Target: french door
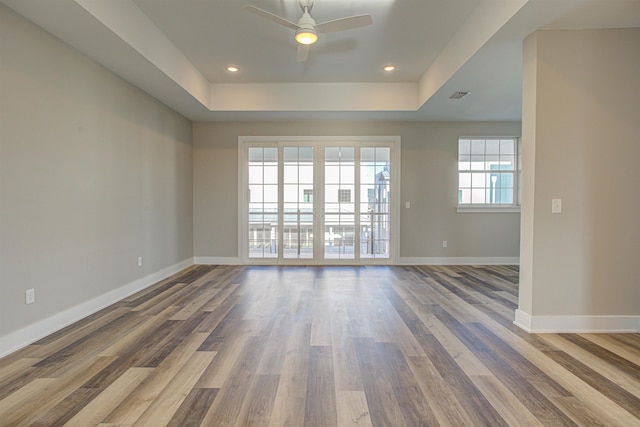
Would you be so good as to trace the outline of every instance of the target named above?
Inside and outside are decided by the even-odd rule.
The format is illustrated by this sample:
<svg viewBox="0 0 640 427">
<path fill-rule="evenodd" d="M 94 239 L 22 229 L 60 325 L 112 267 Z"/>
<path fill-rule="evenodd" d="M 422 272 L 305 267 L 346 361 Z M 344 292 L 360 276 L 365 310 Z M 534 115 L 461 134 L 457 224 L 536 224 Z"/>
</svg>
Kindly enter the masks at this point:
<svg viewBox="0 0 640 427">
<path fill-rule="evenodd" d="M 362 140 L 287 140 L 259 141 L 254 138 L 240 138 L 239 178 L 241 199 L 239 205 L 240 217 L 239 246 L 244 261 L 250 263 L 305 264 L 366 263 L 389 263 L 393 261 L 393 251 L 396 247 L 395 238 L 397 202 L 392 196 L 398 185 L 394 165 L 399 142 L 388 138 L 386 142 L 370 138 Z"/>
</svg>

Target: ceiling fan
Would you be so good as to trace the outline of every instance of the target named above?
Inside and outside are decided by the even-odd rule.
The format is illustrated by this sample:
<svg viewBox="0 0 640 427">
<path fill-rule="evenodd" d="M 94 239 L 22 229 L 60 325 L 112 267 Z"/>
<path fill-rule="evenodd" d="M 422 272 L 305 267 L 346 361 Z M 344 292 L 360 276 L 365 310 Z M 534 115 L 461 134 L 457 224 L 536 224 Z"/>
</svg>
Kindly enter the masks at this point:
<svg viewBox="0 0 640 427">
<path fill-rule="evenodd" d="M 297 24 L 272 13 L 251 5 L 245 6 L 245 9 L 291 29 L 295 30 L 295 39 L 298 43 L 297 54 L 297 61 L 302 62 L 306 60 L 308 55 L 310 45 L 314 44 L 318 38 L 318 34 L 335 32 L 353 29 L 366 26 L 372 24 L 372 17 L 368 14 L 351 16 L 337 19 L 317 24 L 310 14 L 315 0 L 298 0 L 303 13 Z"/>
</svg>

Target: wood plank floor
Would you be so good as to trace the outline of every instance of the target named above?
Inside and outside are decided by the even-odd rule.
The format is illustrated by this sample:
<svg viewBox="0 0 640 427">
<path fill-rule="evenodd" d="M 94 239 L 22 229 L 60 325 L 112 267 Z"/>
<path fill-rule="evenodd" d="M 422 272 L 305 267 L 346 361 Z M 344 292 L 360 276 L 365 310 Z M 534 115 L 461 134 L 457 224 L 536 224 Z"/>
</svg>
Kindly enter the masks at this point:
<svg viewBox="0 0 640 427">
<path fill-rule="evenodd" d="M 284 267 L 194 266 L 46 338 L 0 360 L 0 426 L 377 426 L 640 426 L 640 334 L 559 334 L 529 335 L 512 324 L 517 301 L 517 267 Z"/>
</svg>

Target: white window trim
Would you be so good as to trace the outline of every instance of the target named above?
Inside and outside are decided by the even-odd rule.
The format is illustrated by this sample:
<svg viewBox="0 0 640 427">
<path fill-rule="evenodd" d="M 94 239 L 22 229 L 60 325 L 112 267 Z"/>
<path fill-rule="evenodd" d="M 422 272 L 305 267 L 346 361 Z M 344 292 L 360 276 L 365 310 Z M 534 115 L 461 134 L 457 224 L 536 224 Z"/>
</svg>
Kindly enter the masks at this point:
<svg viewBox="0 0 640 427">
<path fill-rule="evenodd" d="M 311 145 L 315 143 L 331 144 L 337 146 L 344 144 L 354 144 L 367 146 L 384 145 L 390 144 L 394 147 L 391 151 L 391 161 L 393 166 L 391 172 L 392 182 L 391 187 L 396 196 L 392 198 L 390 207 L 392 214 L 391 222 L 392 236 L 388 258 L 365 258 L 340 260 L 336 259 L 323 259 L 319 255 L 313 260 L 283 260 L 283 264 L 326 265 L 334 265 L 338 264 L 353 265 L 357 262 L 361 265 L 393 265 L 400 257 L 400 232 L 401 158 L 401 136 L 238 136 L 238 145 L 238 258 L 242 264 L 251 265 L 277 265 L 280 260 L 271 258 L 264 259 L 256 258 L 249 258 L 247 252 L 247 240 L 248 228 L 245 220 L 248 210 L 248 179 L 244 172 L 247 159 L 247 146 L 263 146 L 267 147 L 279 146 L 284 143 L 298 143 L 304 145 Z"/>
<path fill-rule="evenodd" d="M 456 206 L 456 213 L 521 213 L 521 206 L 518 202 L 518 191 L 520 184 L 519 170 L 520 164 L 519 158 L 521 147 L 520 141 L 521 137 L 504 135 L 500 136 L 483 136 L 476 135 L 472 136 L 458 136 L 457 143 L 461 139 L 515 139 L 515 154 L 513 175 L 514 177 L 514 200 L 513 204 L 471 204 L 473 203 L 464 204 L 458 203 Z M 456 153 L 456 173 L 458 180 L 460 171 L 458 168 L 459 160 L 459 150 Z M 455 190 L 460 190 L 459 180 Z"/>
</svg>

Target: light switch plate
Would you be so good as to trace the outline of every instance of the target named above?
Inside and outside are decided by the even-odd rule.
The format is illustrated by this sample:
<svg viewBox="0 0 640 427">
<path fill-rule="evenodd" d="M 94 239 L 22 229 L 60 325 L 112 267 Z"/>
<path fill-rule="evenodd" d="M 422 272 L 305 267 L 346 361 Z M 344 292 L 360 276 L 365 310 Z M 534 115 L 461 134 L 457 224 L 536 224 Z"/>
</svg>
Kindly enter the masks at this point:
<svg viewBox="0 0 640 427">
<path fill-rule="evenodd" d="M 558 214 L 562 213 L 562 199 L 552 199 L 552 213 L 554 214 Z"/>
<path fill-rule="evenodd" d="M 31 289 L 27 289 L 25 292 L 25 303 L 27 304 L 31 304 L 35 302 L 35 291 L 32 287 Z"/>
</svg>

